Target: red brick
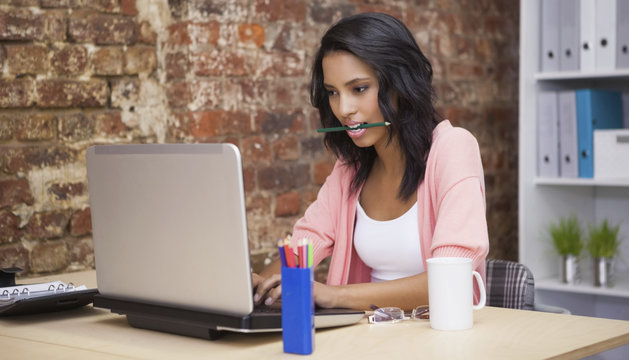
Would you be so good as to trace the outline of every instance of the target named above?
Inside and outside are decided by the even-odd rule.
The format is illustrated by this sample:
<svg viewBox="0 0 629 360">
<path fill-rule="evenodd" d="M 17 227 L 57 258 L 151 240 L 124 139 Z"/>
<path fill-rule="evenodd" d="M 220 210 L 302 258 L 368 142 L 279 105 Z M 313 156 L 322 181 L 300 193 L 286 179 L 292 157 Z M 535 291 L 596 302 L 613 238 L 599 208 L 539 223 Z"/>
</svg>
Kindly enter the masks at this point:
<svg viewBox="0 0 629 360">
<path fill-rule="evenodd" d="M 106 106 L 109 93 L 107 81 L 94 79 L 87 81 L 55 80 L 45 80 L 37 83 L 38 103 L 39 107 L 101 107 Z"/>
<path fill-rule="evenodd" d="M 89 140 L 92 136 L 94 132 L 94 124 L 91 118 L 87 116 L 82 112 L 78 113 L 57 115 L 59 126 L 59 137 L 61 140 L 72 141 L 78 141 Z"/>
<path fill-rule="evenodd" d="M 0 210 L 0 244 L 5 244 L 13 242 L 17 242 L 20 238 L 22 233 L 19 227 L 20 223 L 20 218 L 7 210 Z"/>
<path fill-rule="evenodd" d="M 45 34 L 45 24 L 43 18 L 34 14 L 30 11 L 25 9 L 11 9 L 7 11 L 0 11 L 0 40 L 20 40 L 25 41 L 42 39 L 42 35 Z"/>
<path fill-rule="evenodd" d="M 82 11 L 77 11 L 72 13 L 69 22 L 68 32 L 70 40 L 81 43 L 86 42 L 92 42 L 99 45 L 110 44 L 131 44 L 135 42 L 135 24 L 133 19 L 127 17 L 114 15 L 105 15 L 92 12 Z"/>
<path fill-rule="evenodd" d="M 21 243 L 17 243 L 4 246 L 0 246 L 0 267 L 4 268 L 15 267 L 21 268 L 26 273 L 30 272 L 29 259 L 29 252 Z"/>
<path fill-rule="evenodd" d="M 167 77 L 169 79 L 180 78 L 184 78 L 188 71 L 190 63 L 188 57 L 187 53 L 179 52 L 167 54 L 165 58 L 165 65 Z"/>
<path fill-rule="evenodd" d="M 171 24 L 168 28 L 169 37 L 168 38 L 168 44 L 172 46 L 178 46 L 187 45 L 191 44 L 191 40 L 190 35 L 188 30 L 189 22 L 182 22 Z"/>
<path fill-rule="evenodd" d="M 484 72 L 482 65 L 475 63 L 460 61 L 455 62 L 451 62 L 448 66 L 448 74 L 450 80 L 480 80 L 483 78 Z"/>
<path fill-rule="evenodd" d="M 239 24 L 238 29 L 239 41 L 244 44 L 252 44 L 256 47 L 261 48 L 264 44 L 265 36 L 265 32 L 264 27 L 258 24 Z"/>
<path fill-rule="evenodd" d="M 252 137 L 248 137 L 243 139 L 241 143 L 241 148 L 243 163 L 250 163 L 269 162 L 271 158 L 270 147 L 267 141 L 264 137 L 260 136 L 254 136 Z"/>
<path fill-rule="evenodd" d="M 254 0 L 255 14 L 270 22 L 281 21 L 291 21 L 304 24 L 307 10 L 307 1 L 303 0 L 295 0 L 291 1 L 279 0 Z"/>
<path fill-rule="evenodd" d="M 7 62 L 7 66 L 9 74 L 43 74 L 47 72 L 48 68 L 47 50 L 46 46 L 40 45 L 30 45 L 10 45 L 6 46 Z"/>
<path fill-rule="evenodd" d="M 25 179 L 9 179 L 7 180 L 0 180 L 0 208 L 7 206 L 11 207 L 22 204 L 33 205 L 34 203 L 34 199 L 27 180 Z"/>
<path fill-rule="evenodd" d="M 273 144 L 273 151 L 275 159 L 280 160 L 295 160 L 299 158 L 299 150 L 297 138 L 294 136 L 283 136 L 276 140 Z"/>
<path fill-rule="evenodd" d="M 250 116 L 244 112 L 240 112 L 220 110 L 207 110 L 209 111 L 189 112 L 177 115 L 179 123 L 178 126 L 171 128 L 172 134 L 176 139 L 181 139 L 189 137 L 198 140 L 208 140 L 216 136 L 223 136 L 233 134 L 239 134 L 241 135 L 251 133 Z"/>
<path fill-rule="evenodd" d="M 49 11 L 39 16 L 43 18 L 45 29 L 45 33 L 42 40 L 46 40 L 50 42 L 61 41 L 65 41 L 67 33 L 67 14 L 65 10 L 60 10 L 56 11 Z"/>
<path fill-rule="evenodd" d="M 91 213 L 90 207 L 85 209 L 76 211 L 72 216 L 70 223 L 70 231 L 71 235 L 76 236 L 82 236 L 90 234 L 92 230 Z"/>
<path fill-rule="evenodd" d="M 59 75 L 80 75 L 86 71 L 88 59 L 87 49 L 82 46 L 67 46 L 53 52 L 51 62 L 52 69 Z"/>
<path fill-rule="evenodd" d="M 33 92 L 34 88 L 32 79 L 27 78 L 23 78 L 19 79 L 0 79 L 0 108 L 29 107 L 33 104 L 34 96 Z"/>
<path fill-rule="evenodd" d="M 100 48 L 94 51 L 91 61 L 94 74 L 99 75 L 123 75 L 123 67 L 124 57 L 122 47 L 114 46 L 112 47 L 106 47 Z"/>
<path fill-rule="evenodd" d="M 110 112 L 106 113 L 101 113 L 93 115 L 94 130 L 96 134 L 106 135 L 122 136 L 130 130 L 128 126 L 122 122 L 121 116 L 119 112 Z"/>
<path fill-rule="evenodd" d="M 250 73 L 250 69 L 246 62 L 246 57 L 244 54 L 230 51 L 220 50 L 210 50 L 212 51 L 193 53 L 190 57 L 191 65 L 195 75 L 204 76 L 215 76 L 219 75 L 224 76 L 243 76 Z"/>
<path fill-rule="evenodd" d="M 322 162 L 318 162 L 314 164 L 314 173 L 313 180 L 315 185 L 323 185 L 325 181 L 332 171 L 334 166 L 334 163 L 330 161 L 326 161 Z"/>
<path fill-rule="evenodd" d="M 295 189 L 310 183 L 310 175 L 309 166 L 306 164 L 294 164 L 290 165 L 274 165 L 258 169 L 257 182 L 260 189 L 265 190 L 279 189 L 284 190 L 290 190 Z"/>
<path fill-rule="evenodd" d="M 155 45 L 157 41 L 157 34 L 152 27 L 149 21 L 142 21 L 137 24 L 136 30 L 137 38 L 137 42 L 145 44 Z"/>
<path fill-rule="evenodd" d="M 189 85 L 187 81 L 175 81 L 169 83 L 166 89 L 169 106 L 174 108 L 187 106 L 191 100 L 191 94 Z"/>
<path fill-rule="evenodd" d="M 255 189 L 255 169 L 252 167 L 243 166 L 243 177 L 244 187 L 246 194 L 250 193 L 251 192 Z"/>
<path fill-rule="evenodd" d="M 125 55 L 125 73 L 128 74 L 141 74 L 139 73 L 150 74 L 157 68 L 157 59 L 155 49 L 156 48 L 144 46 L 135 46 L 127 48 Z"/>
<path fill-rule="evenodd" d="M 31 270 L 36 273 L 51 272 L 59 272 L 66 269 L 69 266 L 70 262 L 68 250 L 64 241 L 50 241 L 44 243 L 38 244 L 34 247 L 31 253 Z"/>
<path fill-rule="evenodd" d="M 68 226 L 70 217 L 71 214 L 67 211 L 49 211 L 47 212 L 41 212 L 33 214 L 25 227 L 25 233 L 32 239 L 44 239 L 57 238 L 64 235 Z"/>
<path fill-rule="evenodd" d="M 34 167 L 61 166 L 67 163 L 75 162 L 78 157 L 76 150 L 60 146 L 48 145 L 38 145 L 36 146 L 0 146 L 0 169 L 8 174 L 16 174 L 20 172 L 25 172 Z M 29 191 L 29 196 L 32 201 L 32 197 Z M 28 189 L 28 183 L 25 188 Z"/>
<path fill-rule="evenodd" d="M 33 141 L 50 140 L 56 138 L 56 125 L 57 125 L 55 117 L 51 114 L 39 113 L 41 114 L 25 114 L 17 118 L 16 125 L 16 131 L 15 136 L 18 140 L 25 141 Z"/>
<path fill-rule="evenodd" d="M 136 4 L 136 0 L 120 0 L 121 12 L 126 15 L 138 15 L 138 10 Z"/>
<path fill-rule="evenodd" d="M 285 133 L 293 132 L 293 133 L 302 131 L 305 127 L 305 117 L 302 111 L 297 111 L 289 112 L 281 111 L 275 112 L 260 112 L 256 113 L 255 118 L 256 127 L 259 127 L 262 133 L 266 134 Z"/>
<path fill-rule="evenodd" d="M 276 217 L 282 217 L 296 215 L 300 212 L 300 198 L 299 193 L 293 191 L 276 196 L 276 204 L 274 213 Z"/>
<path fill-rule="evenodd" d="M 86 187 L 84 183 L 79 182 L 77 183 L 57 183 L 53 184 L 48 188 L 48 192 L 53 194 L 57 200 L 66 200 L 72 197 L 81 196 L 86 193 Z"/>
</svg>

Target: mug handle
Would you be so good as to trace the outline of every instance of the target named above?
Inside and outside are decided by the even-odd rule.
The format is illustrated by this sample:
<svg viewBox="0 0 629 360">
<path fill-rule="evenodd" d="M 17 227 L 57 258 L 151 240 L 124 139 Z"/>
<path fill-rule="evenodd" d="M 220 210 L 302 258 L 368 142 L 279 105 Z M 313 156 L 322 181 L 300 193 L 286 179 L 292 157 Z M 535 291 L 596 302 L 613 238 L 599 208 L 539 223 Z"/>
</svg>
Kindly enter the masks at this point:
<svg viewBox="0 0 629 360">
<path fill-rule="evenodd" d="M 480 292 L 480 299 L 477 305 L 473 305 L 473 309 L 475 310 L 479 310 L 483 308 L 484 308 L 486 301 L 486 293 L 483 281 L 481 275 L 476 271 L 472 271 L 473 275 L 477 282 Z"/>
</svg>

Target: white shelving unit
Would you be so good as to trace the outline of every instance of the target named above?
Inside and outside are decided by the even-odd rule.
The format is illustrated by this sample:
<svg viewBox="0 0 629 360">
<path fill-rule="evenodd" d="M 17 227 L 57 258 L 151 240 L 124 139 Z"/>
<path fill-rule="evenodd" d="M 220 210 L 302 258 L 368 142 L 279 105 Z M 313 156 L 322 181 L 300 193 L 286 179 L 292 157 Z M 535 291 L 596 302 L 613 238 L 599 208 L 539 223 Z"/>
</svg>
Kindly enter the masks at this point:
<svg viewBox="0 0 629 360">
<path fill-rule="evenodd" d="M 562 72 L 540 73 L 540 4 L 539 0 L 521 0 L 520 42 L 519 177 L 519 259 L 534 272 L 538 301 L 567 308 L 575 314 L 623 319 L 629 320 L 629 179 L 587 179 L 539 178 L 536 171 L 537 133 L 536 125 L 537 93 L 543 90 L 577 89 L 586 87 L 629 91 L 629 68 L 602 72 Z M 582 222 L 586 230 L 588 225 L 606 218 L 612 222 L 621 224 L 621 235 L 625 240 L 621 248 L 621 259 L 616 263 L 615 286 L 611 288 L 594 287 L 591 279 L 592 266 L 589 254 L 584 250 L 581 266 L 582 282 L 577 285 L 562 284 L 559 278 L 560 260 L 553 247 L 548 232 L 549 223 L 574 213 Z"/>
</svg>

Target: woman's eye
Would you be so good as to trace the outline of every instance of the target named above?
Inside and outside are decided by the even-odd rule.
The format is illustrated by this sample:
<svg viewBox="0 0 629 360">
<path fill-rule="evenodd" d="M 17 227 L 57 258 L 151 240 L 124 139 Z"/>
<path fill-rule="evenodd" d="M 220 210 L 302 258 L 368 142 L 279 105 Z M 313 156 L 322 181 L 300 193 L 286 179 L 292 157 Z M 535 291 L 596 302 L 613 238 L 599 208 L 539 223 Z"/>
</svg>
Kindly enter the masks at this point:
<svg viewBox="0 0 629 360">
<path fill-rule="evenodd" d="M 360 87 L 356 87 L 354 90 L 359 93 L 365 92 L 368 88 L 368 86 L 358 86 Z"/>
<path fill-rule="evenodd" d="M 338 93 L 334 90 L 327 90 L 328 97 L 329 96 L 333 96 L 337 94 Z"/>
</svg>

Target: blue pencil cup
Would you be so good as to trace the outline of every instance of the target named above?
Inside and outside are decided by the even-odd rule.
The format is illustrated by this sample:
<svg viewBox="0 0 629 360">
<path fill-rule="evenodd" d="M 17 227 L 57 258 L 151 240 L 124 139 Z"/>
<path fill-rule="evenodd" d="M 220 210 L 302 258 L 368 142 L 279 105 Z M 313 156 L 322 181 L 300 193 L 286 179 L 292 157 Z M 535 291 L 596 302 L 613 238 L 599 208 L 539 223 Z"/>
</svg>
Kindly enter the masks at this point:
<svg viewBox="0 0 629 360">
<path fill-rule="evenodd" d="M 282 297 L 282 323 L 283 349 L 285 353 L 306 354 L 311 354 L 314 349 L 314 308 L 313 285 L 313 268 L 295 268 L 283 267 L 281 271 Z"/>
</svg>

